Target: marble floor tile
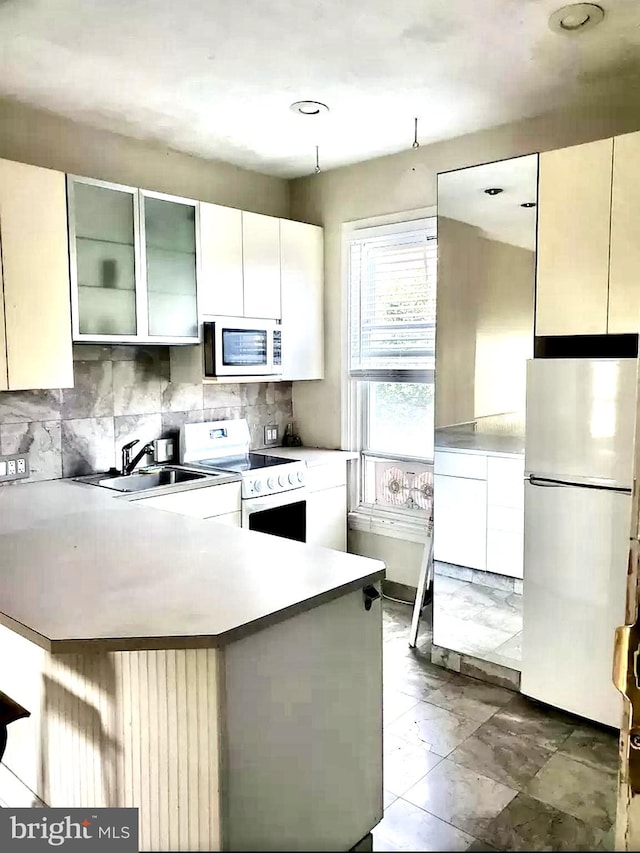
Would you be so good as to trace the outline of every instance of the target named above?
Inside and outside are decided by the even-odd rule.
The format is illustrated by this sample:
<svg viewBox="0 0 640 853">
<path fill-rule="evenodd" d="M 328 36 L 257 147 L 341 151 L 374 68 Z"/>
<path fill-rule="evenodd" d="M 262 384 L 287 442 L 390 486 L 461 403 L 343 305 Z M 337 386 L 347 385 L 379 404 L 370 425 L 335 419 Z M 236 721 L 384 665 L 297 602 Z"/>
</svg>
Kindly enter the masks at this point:
<svg viewBox="0 0 640 853">
<path fill-rule="evenodd" d="M 485 723 L 450 754 L 449 759 L 456 763 L 483 774 L 514 789 L 522 790 L 535 775 L 549 760 L 554 754 L 553 750 L 539 744 L 536 739 L 511 732 L 495 724 L 492 718 Z"/>
<path fill-rule="evenodd" d="M 591 851 L 604 849 L 603 845 L 604 833 L 576 818 L 523 793 L 519 793 L 509 804 L 483 831 L 483 839 L 500 850 L 507 851 Z"/>
<path fill-rule="evenodd" d="M 522 631 L 520 631 L 495 650 L 497 654 L 510 658 L 521 660 L 522 654 Z"/>
<path fill-rule="evenodd" d="M 485 652 L 492 651 L 512 637 L 512 632 L 487 627 L 470 620 L 460 619 L 447 613 L 437 611 L 437 601 L 435 605 L 433 640 L 434 644 L 466 654 L 482 657 Z"/>
<path fill-rule="evenodd" d="M 472 844 L 468 849 L 468 851 L 486 851 L 487 853 L 491 853 L 497 849 L 482 840 L 475 840 Z"/>
<path fill-rule="evenodd" d="M 384 743 L 383 762 L 383 782 L 385 790 L 400 796 L 428 773 L 443 759 L 434 753 L 414 743 L 407 742 L 401 738 L 393 736 L 387 736 Z"/>
<path fill-rule="evenodd" d="M 456 578 L 449 577 L 445 575 L 440 575 L 436 574 L 434 578 L 434 592 L 437 596 L 454 594 L 465 588 L 466 581 Z"/>
<path fill-rule="evenodd" d="M 416 704 L 418 699 L 400 691 L 388 689 L 383 692 L 383 724 L 386 725 L 391 723 Z"/>
<path fill-rule="evenodd" d="M 428 774 L 405 793 L 402 798 L 478 838 L 484 838 L 483 833 L 486 828 L 503 810 L 516 795 L 517 791 L 446 759 L 439 764 Z"/>
<path fill-rule="evenodd" d="M 422 746 L 440 756 L 446 756 L 482 724 L 478 721 L 469 719 L 425 702 L 421 701 L 386 728 L 388 732 L 411 742 Z"/>
<path fill-rule="evenodd" d="M 437 690 L 430 694 L 429 699 L 430 703 L 454 712 L 468 718 L 484 722 L 497 710 L 510 702 L 513 698 L 513 692 L 476 679 L 461 675 L 455 675 Z"/>
<path fill-rule="evenodd" d="M 521 613 L 509 606 L 501 603 L 481 608 L 473 615 L 473 620 L 479 624 L 487 627 L 509 632 L 512 636 L 522 631 L 523 623 L 523 617 Z"/>
<path fill-rule="evenodd" d="M 617 732 L 600 729 L 594 727 L 578 726 L 565 742 L 561 746 L 559 751 L 574 759 L 597 769 L 605 770 L 617 776 L 618 768 L 618 750 L 619 736 Z"/>
<path fill-rule="evenodd" d="M 397 799 L 397 795 L 385 789 L 383 792 L 383 807 L 384 809 L 388 808 L 391 804 L 393 802 Z"/>
<path fill-rule="evenodd" d="M 432 851 L 466 851 L 473 841 L 473 837 L 418 807 L 401 799 L 398 799 L 385 810 L 383 821 L 373 830 L 374 844 L 373 850 Z"/>
<path fill-rule="evenodd" d="M 557 750 L 568 738 L 579 724 L 577 719 L 549 707 L 538 704 L 520 694 L 516 694 L 509 704 L 496 713 L 492 718 L 493 724 L 517 736 L 526 736 L 533 739 L 540 745 L 553 751 Z"/>
<path fill-rule="evenodd" d="M 526 787 L 526 793 L 594 826 L 606 831 L 615 820 L 617 787 L 617 778 L 607 771 L 599 770 L 560 753 L 555 753 L 550 759 L 531 780 Z"/>
</svg>

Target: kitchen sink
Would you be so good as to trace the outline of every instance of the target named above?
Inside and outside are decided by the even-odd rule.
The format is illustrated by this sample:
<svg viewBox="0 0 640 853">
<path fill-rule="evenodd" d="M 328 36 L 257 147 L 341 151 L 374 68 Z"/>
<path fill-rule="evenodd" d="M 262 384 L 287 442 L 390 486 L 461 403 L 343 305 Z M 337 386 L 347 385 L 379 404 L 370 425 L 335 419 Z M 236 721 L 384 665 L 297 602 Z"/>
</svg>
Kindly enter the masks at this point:
<svg viewBox="0 0 640 853">
<path fill-rule="evenodd" d="M 164 486 L 172 485 L 205 478 L 207 474 L 175 467 L 165 467 L 139 471 L 126 475 L 95 475 L 88 477 L 75 478 L 82 482 L 100 486 L 122 492 L 137 492 Z"/>
</svg>

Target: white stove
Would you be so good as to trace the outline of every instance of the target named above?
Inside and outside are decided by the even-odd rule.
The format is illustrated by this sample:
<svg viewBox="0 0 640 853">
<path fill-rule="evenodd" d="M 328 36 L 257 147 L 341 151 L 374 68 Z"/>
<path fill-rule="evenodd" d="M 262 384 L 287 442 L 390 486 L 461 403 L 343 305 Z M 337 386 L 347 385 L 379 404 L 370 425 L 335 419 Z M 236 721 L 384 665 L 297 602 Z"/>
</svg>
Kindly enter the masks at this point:
<svg viewBox="0 0 640 853">
<path fill-rule="evenodd" d="M 236 419 L 183 425 L 180 430 L 179 445 L 180 463 L 199 470 L 240 474 L 242 481 L 242 498 L 247 500 L 305 488 L 306 463 L 275 456 L 250 452 L 250 432 L 246 419 Z"/>
</svg>

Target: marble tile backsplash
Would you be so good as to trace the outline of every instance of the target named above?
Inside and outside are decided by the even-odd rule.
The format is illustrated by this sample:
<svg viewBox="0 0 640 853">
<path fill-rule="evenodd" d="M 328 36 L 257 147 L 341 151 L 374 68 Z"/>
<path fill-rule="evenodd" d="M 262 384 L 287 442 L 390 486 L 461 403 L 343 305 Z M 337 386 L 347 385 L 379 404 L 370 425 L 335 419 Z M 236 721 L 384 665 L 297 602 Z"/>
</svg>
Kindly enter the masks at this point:
<svg viewBox="0 0 640 853">
<path fill-rule="evenodd" d="M 120 466 L 120 447 L 136 437 L 143 443 L 159 437 L 176 437 L 182 423 L 246 417 L 250 426 L 252 449 L 264 447 L 263 426 L 277 422 L 281 436 L 292 417 L 292 388 L 289 382 L 208 385 L 170 382 L 169 349 L 162 347 L 143 347 L 76 345 L 74 349 L 75 388 L 35 391 L 0 392 L 0 454 L 27 453 L 29 460 L 31 481 L 81 475 Z"/>
</svg>

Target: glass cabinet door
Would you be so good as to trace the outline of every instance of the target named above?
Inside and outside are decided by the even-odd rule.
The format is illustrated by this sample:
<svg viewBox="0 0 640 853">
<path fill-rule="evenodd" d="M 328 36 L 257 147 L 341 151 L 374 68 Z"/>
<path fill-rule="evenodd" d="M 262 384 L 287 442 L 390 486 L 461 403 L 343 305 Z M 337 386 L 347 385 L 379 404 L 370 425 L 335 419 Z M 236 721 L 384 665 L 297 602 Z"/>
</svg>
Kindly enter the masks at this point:
<svg viewBox="0 0 640 853">
<path fill-rule="evenodd" d="M 196 255 L 196 205 L 157 197 L 142 193 L 142 201 L 147 290 L 148 331 L 150 337 L 175 338 L 198 338 Z"/>
<path fill-rule="evenodd" d="M 117 189 L 73 179 L 69 183 L 69 200 L 72 230 L 70 236 L 75 253 L 75 276 L 77 288 L 77 305 L 74 333 L 91 337 L 112 336 L 118 337 L 135 336 L 138 332 L 136 309 L 136 201 L 135 190 Z"/>
</svg>

